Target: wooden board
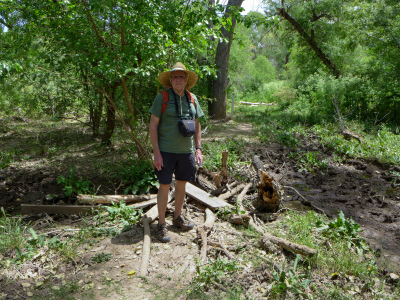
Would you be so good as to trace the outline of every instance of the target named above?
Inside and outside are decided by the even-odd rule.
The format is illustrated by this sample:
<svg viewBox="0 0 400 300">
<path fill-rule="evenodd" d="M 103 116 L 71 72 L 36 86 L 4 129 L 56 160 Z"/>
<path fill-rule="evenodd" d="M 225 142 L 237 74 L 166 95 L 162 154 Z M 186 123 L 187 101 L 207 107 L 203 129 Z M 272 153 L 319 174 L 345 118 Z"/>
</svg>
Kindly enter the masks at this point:
<svg viewBox="0 0 400 300">
<path fill-rule="evenodd" d="M 186 194 L 191 197 L 195 199 L 208 207 L 212 209 L 221 208 L 227 206 L 232 206 L 232 205 L 222 200 L 217 197 L 211 195 L 205 191 L 193 185 L 194 184 L 187 183 L 186 186 Z"/>
<path fill-rule="evenodd" d="M 21 213 L 24 214 L 38 214 L 42 213 L 53 214 L 92 214 L 92 208 L 96 208 L 92 206 L 82 205 L 37 205 L 21 204 Z"/>
</svg>

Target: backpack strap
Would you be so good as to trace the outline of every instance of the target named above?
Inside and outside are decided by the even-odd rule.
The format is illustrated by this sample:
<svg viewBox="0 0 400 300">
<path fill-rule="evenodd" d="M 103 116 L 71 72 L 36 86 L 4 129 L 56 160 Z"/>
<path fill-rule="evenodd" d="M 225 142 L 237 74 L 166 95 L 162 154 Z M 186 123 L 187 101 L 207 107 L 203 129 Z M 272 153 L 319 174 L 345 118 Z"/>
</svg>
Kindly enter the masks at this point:
<svg viewBox="0 0 400 300">
<path fill-rule="evenodd" d="M 163 96 L 163 103 L 162 110 L 162 114 L 164 113 L 167 107 L 168 101 L 168 92 L 169 91 L 165 90 L 161 92 Z M 195 100 L 194 99 L 192 95 L 189 91 L 186 91 L 195 108 L 196 108 Z"/>
<path fill-rule="evenodd" d="M 190 98 L 196 110 L 196 105 L 194 99 L 192 95 L 189 91 L 186 91 Z"/>
<path fill-rule="evenodd" d="M 161 92 L 163 96 L 163 102 L 162 111 L 162 115 L 165 111 L 168 103 L 168 93 L 166 90 Z"/>
</svg>

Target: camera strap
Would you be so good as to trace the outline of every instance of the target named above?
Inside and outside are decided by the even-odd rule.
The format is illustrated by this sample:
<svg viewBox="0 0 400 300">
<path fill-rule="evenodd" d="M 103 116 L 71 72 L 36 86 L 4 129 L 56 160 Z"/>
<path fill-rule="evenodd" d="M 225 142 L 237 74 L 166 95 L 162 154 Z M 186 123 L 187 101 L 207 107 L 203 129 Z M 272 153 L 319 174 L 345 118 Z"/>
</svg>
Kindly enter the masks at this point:
<svg viewBox="0 0 400 300">
<path fill-rule="evenodd" d="M 179 112 L 178 102 L 177 95 L 173 89 L 172 90 L 172 91 L 174 95 L 175 99 L 175 103 L 176 109 L 178 116 L 181 120 L 186 118 L 183 117 Z M 186 98 L 188 105 L 188 107 L 191 121 L 193 118 L 193 114 L 190 103 L 188 95 L 186 89 L 184 92 L 185 95 L 183 96 Z"/>
</svg>

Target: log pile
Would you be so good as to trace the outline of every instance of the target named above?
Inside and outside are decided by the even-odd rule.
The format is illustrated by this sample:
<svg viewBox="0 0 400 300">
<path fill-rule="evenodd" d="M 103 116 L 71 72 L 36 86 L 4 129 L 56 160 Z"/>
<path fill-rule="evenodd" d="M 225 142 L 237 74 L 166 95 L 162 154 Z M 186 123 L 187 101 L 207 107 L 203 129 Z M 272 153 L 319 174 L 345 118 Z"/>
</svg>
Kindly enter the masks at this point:
<svg viewBox="0 0 400 300">
<path fill-rule="evenodd" d="M 263 236 L 259 240 L 259 246 L 269 252 L 279 253 L 283 249 L 306 256 L 312 256 L 316 254 L 316 250 L 305 246 L 296 244 L 281 238 L 275 237 L 268 232 L 264 223 L 256 216 L 266 212 L 275 214 L 281 208 L 282 187 L 273 177 L 266 172 L 262 163 L 258 157 L 254 156 L 252 162 L 255 172 L 250 174 L 252 181 L 248 183 L 240 183 L 236 181 L 229 181 L 227 162 L 228 152 L 224 151 L 222 155 L 222 167 L 220 172 L 211 172 L 207 170 L 202 170 L 202 174 L 210 178 L 197 181 L 197 186 L 189 182 L 186 187 L 186 195 L 201 206 L 196 211 L 204 212 L 205 222 L 197 227 L 197 239 L 200 245 L 199 254 L 199 261 L 204 265 L 207 261 L 207 256 L 210 251 L 218 251 L 229 259 L 236 259 L 233 253 L 239 245 L 226 245 L 220 238 L 216 239 L 215 232 L 222 229 L 215 228 L 216 215 L 212 212 L 221 208 L 228 209 L 233 212 L 230 216 L 229 220 L 233 225 L 251 226 Z M 157 195 L 104 195 L 100 196 L 86 195 L 78 195 L 78 202 L 86 205 L 75 205 L 73 212 L 77 213 L 77 206 L 84 207 L 87 212 L 90 206 L 99 205 L 108 205 L 122 201 L 138 207 L 144 207 L 152 205 L 152 207 L 143 214 L 140 223 L 143 227 L 144 233 L 142 260 L 140 271 L 140 276 L 147 276 L 149 260 L 151 255 L 151 237 L 150 224 L 158 218 Z M 173 200 L 173 188 L 169 195 L 168 202 Z M 62 208 L 56 208 L 54 204 L 51 211 L 62 211 Z M 247 247 L 248 243 L 244 242 L 240 247 Z M 254 192 L 256 187 L 258 191 L 256 196 Z M 247 240 L 242 235 L 240 239 Z M 231 234 L 240 234 L 238 231 Z M 210 192 L 205 191 L 211 188 Z M 33 207 L 28 208 L 33 211 Z M 201 182 L 205 183 L 204 187 Z M 319 208 L 312 207 L 316 210 Z"/>
</svg>

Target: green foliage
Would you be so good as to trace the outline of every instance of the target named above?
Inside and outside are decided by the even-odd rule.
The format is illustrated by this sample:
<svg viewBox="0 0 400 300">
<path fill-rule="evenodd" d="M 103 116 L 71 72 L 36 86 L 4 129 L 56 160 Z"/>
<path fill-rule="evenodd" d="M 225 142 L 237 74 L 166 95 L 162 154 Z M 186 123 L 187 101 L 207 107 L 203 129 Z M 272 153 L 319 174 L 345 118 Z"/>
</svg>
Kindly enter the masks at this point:
<svg viewBox="0 0 400 300">
<path fill-rule="evenodd" d="M 328 163 L 327 159 L 320 159 L 320 153 L 317 151 L 313 152 L 307 152 L 303 155 L 304 154 L 300 154 L 300 156 L 298 160 L 297 165 L 299 169 L 299 172 L 305 171 L 314 172 L 317 170 L 325 170 L 327 167 Z"/>
<path fill-rule="evenodd" d="M 209 264 L 202 266 L 198 260 L 196 260 L 196 282 L 201 286 L 208 287 L 214 282 L 218 283 L 222 283 L 222 279 L 227 276 L 229 276 L 236 273 L 240 268 L 235 261 L 230 261 L 226 259 L 220 259 L 219 257 L 214 261 L 209 261 Z"/>
<path fill-rule="evenodd" d="M 306 298 L 310 298 L 308 297 L 312 296 L 305 292 L 306 287 L 307 288 L 311 281 L 310 279 L 303 279 L 307 277 L 307 276 L 298 272 L 297 267 L 301 257 L 298 253 L 293 265 L 293 269 L 288 271 L 274 272 L 272 277 L 276 280 L 271 289 L 271 296 L 279 296 L 286 295 L 290 291 L 296 296 L 301 296 Z"/>
<path fill-rule="evenodd" d="M 221 219 L 224 220 L 229 221 L 231 216 L 234 215 L 246 214 L 245 213 L 245 211 L 241 210 L 239 210 L 239 207 L 236 202 L 236 205 L 232 207 L 230 207 L 226 206 L 222 208 L 218 208 L 216 212 L 216 216 Z"/>
<path fill-rule="evenodd" d="M 0 252 L 4 253 L 9 250 L 17 249 L 21 249 L 25 246 L 26 240 L 25 235 L 27 231 L 27 225 L 23 223 L 21 218 L 13 218 L 7 216 L 3 207 L 1 207 L 0 230 Z"/>
<path fill-rule="evenodd" d="M 0 151 L 0 169 L 3 169 L 8 167 L 13 160 L 12 157 L 13 156 L 9 153 L 4 152 Z"/>
<path fill-rule="evenodd" d="M 140 220 L 142 212 L 142 209 L 137 209 L 133 206 L 127 206 L 123 200 L 121 200 L 119 204 L 114 202 L 113 201 L 112 206 L 106 206 L 105 209 L 106 209 L 108 213 L 107 220 L 112 221 L 110 222 L 122 221 L 122 222 L 124 226 L 123 231 L 129 230 L 130 228 Z"/>
<path fill-rule="evenodd" d="M 147 194 L 152 187 L 158 187 L 158 183 L 157 178 L 154 172 L 147 161 L 140 160 L 136 161 L 131 159 L 126 163 L 122 169 L 117 172 L 114 176 L 122 180 L 122 183 L 126 186 L 124 194 L 132 193 L 130 194 Z"/>
<path fill-rule="evenodd" d="M 108 253 L 104 253 L 103 252 L 99 253 L 95 253 L 97 254 L 91 258 L 91 261 L 98 263 L 102 263 L 107 262 L 110 260 L 112 255 Z"/>
<path fill-rule="evenodd" d="M 279 131 L 276 138 L 278 142 L 284 145 L 286 145 L 292 148 L 295 148 L 296 144 L 300 141 L 294 137 L 292 135 L 290 132 L 281 130 L 283 131 Z"/>
<path fill-rule="evenodd" d="M 89 181 L 84 179 L 79 179 L 75 178 L 75 173 L 76 167 L 74 166 L 70 169 L 69 176 L 70 177 L 66 177 L 62 175 L 60 175 L 57 179 L 57 183 L 60 184 L 64 185 L 64 186 L 63 190 L 66 196 L 69 197 L 75 196 L 79 194 L 91 194 L 95 191 L 94 190 L 93 184 Z"/>
<path fill-rule="evenodd" d="M 339 216 L 332 221 L 327 224 L 319 219 L 316 223 L 317 230 L 321 232 L 325 237 L 335 240 L 343 240 L 347 243 L 348 249 L 355 247 L 358 253 L 361 254 L 365 251 L 369 251 L 370 249 L 366 244 L 364 239 L 358 234 L 362 232 L 359 224 L 354 222 L 352 219 L 346 219 L 342 211 L 340 211 Z"/>
</svg>

